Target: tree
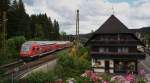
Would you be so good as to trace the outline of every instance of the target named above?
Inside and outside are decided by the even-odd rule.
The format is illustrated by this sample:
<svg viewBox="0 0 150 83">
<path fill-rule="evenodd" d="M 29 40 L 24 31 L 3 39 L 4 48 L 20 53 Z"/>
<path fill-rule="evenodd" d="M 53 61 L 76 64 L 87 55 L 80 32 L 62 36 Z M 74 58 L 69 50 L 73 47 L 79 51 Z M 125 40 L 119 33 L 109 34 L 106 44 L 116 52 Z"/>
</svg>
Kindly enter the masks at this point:
<svg viewBox="0 0 150 83">
<path fill-rule="evenodd" d="M 17 9 L 18 7 L 17 2 L 18 1 L 14 0 L 11 6 L 11 9 Z"/>
<path fill-rule="evenodd" d="M 19 58 L 19 53 L 21 46 L 26 40 L 24 36 L 16 36 L 18 37 L 13 37 L 8 39 L 7 42 L 7 47 L 8 45 L 7 50 L 9 51 L 10 55 L 7 56 L 14 58 Z"/>
<path fill-rule="evenodd" d="M 54 40 L 58 39 L 59 35 L 59 25 L 57 21 L 55 20 L 53 24 L 52 21 L 50 17 L 49 17 L 45 14 L 40 14 L 38 15 L 33 15 L 29 18 L 31 18 L 30 28 L 31 27 L 30 29 L 32 33 L 31 34 L 35 37 L 37 38 L 39 34 L 40 36 L 41 34 L 42 32 L 42 39 L 50 40 Z M 39 25 L 40 27 L 40 32 L 39 29 Z"/>
<path fill-rule="evenodd" d="M 44 39 L 44 32 L 42 30 L 42 26 L 43 25 L 39 24 L 34 25 L 36 26 L 35 33 L 35 35 L 37 38 Z"/>
<path fill-rule="evenodd" d="M 19 0 L 18 5 L 18 9 L 21 13 L 25 13 L 25 10 L 24 5 L 22 1 L 23 0 Z"/>
<path fill-rule="evenodd" d="M 28 14 L 26 14 L 22 0 L 18 0 L 20 1 L 18 2 L 15 0 L 12 5 L 12 7 L 9 12 L 8 15 L 8 20 L 9 18 L 8 23 L 8 33 L 7 31 L 8 35 L 8 39 L 9 38 L 13 36 L 23 36 L 23 35 L 28 38 L 29 38 L 31 34 L 30 29 L 30 19 Z"/>
<path fill-rule="evenodd" d="M 6 49 L 7 50 L 2 50 L 6 52 L 5 53 L 5 55 L 3 51 L 2 53 L 1 51 L 2 51 L 0 48 L 0 55 L 1 55 L 0 60 L 0 66 L 2 64 L 9 63 L 11 61 L 15 60 L 19 58 L 19 54 L 20 48 L 23 42 L 24 43 L 26 41 L 25 37 L 21 36 L 17 36 L 19 37 L 15 37 L 9 38 L 6 42 Z"/>
<path fill-rule="evenodd" d="M 60 40 L 64 40 L 65 36 L 66 36 L 66 32 L 61 32 L 60 34 L 62 39 Z"/>
<path fill-rule="evenodd" d="M 36 35 L 36 30 L 35 32 L 36 28 L 36 24 L 38 24 L 37 20 L 38 22 L 38 20 L 36 15 L 31 15 L 30 18 L 31 19 L 30 23 L 31 21 L 30 25 L 31 37 L 32 38 L 34 38 Z"/>
<path fill-rule="evenodd" d="M 73 78 L 77 76 L 80 76 L 85 70 L 86 69 L 90 68 L 91 63 L 89 59 L 88 60 L 89 54 L 87 54 L 88 50 L 85 48 L 80 48 L 80 52 L 79 54 L 81 55 L 76 56 L 72 56 L 74 55 L 67 53 L 69 52 L 63 52 L 58 55 L 58 60 L 56 68 L 55 72 L 56 70 L 56 76 L 57 74 L 59 78 L 63 78 L 64 79 L 69 77 L 73 77 Z M 87 55 L 84 55 L 85 54 Z"/>
<path fill-rule="evenodd" d="M 7 0 L 2 0 L 0 1 L 2 5 L 0 5 L 0 6 L 2 9 L 7 9 L 5 8 L 9 9 L 8 13 L 7 14 L 8 19 L 7 32 L 7 38 L 10 38 L 16 36 L 25 36 L 25 38 L 30 39 L 32 39 L 37 36 L 37 33 L 41 34 L 41 33 L 45 35 L 43 36 L 42 34 L 42 38 L 48 40 L 54 40 L 58 39 L 59 35 L 59 26 L 58 21 L 54 20 L 54 24 L 51 19 L 51 18 L 46 15 L 47 14 L 32 15 L 30 16 L 26 13 L 23 2 L 22 0 L 13 0 L 13 1 L 10 5 L 9 2 L 7 2 Z M 39 28 L 39 26 L 41 31 L 37 32 L 37 31 Z M 5 2 L 5 7 L 3 8 L 2 7 L 4 6 L 2 6 Z M 1 13 L 0 16 L 2 16 Z M 6 1 L 7 3 L 6 5 Z"/>
<path fill-rule="evenodd" d="M 52 21 L 50 17 L 48 19 L 49 31 L 49 39 L 54 39 L 53 36 L 54 33 L 54 29 Z"/>
<path fill-rule="evenodd" d="M 2 50 L 2 47 L 5 47 L 5 39 L 6 39 L 6 21 L 7 19 L 6 19 L 7 16 L 6 15 L 7 15 L 7 12 L 9 7 L 9 2 L 11 2 L 9 0 L 0 0 L 0 38 L 1 38 L 0 44 L 2 45 L 0 46 L 0 50 Z M 5 49 L 3 48 L 3 49 Z M 4 50 L 2 52 L 4 51 Z"/>
<path fill-rule="evenodd" d="M 54 35 L 57 41 L 58 38 L 59 40 L 59 34 L 60 36 L 59 31 L 59 25 L 57 21 L 55 19 L 54 21 L 54 25 L 53 23 L 54 29 Z"/>
<path fill-rule="evenodd" d="M 5 11 L 7 11 L 8 10 L 10 1 L 8 0 L 0 0 L 0 12 Z"/>
</svg>

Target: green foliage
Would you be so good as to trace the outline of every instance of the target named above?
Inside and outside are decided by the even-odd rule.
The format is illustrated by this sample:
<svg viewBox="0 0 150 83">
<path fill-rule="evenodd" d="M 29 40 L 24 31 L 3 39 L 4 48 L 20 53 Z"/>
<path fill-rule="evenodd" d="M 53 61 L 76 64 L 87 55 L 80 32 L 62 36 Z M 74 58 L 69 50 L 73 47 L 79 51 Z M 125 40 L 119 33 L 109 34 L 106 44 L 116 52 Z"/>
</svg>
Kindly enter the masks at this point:
<svg viewBox="0 0 150 83">
<path fill-rule="evenodd" d="M 60 34 L 59 33 L 59 24 L 55 19 L 53 25 L 54 28 L 53 33 L 54 31 L 54 36 L 55 40 L 59 38 Z"/>
<path fill-rule="evenodd" d="M 7 48 L 8 50 L 11 54 L 12 58 L 19 58 L 19 53 L 21 45 L 26 41 L 25 37 L 23 36 L 17 36 L 19 37 L 14 37 L 7 40 Z"/>
<path fill-rule="evenodd" d="M 17 36 L 19 37 L 14 37 L 7 40 L 8 47 L 11 47 L 16 50 L 19 50 L 21 46 L 26 40 L 24 36 Z"/>
<path fill-rule="evenodd" d="M 42 30 L 42 26 L 43 25 L 39 24 L 34 25 L 36 26 L 35 33 L 36 31 L 35 36 L 40 39 L 44 39 L 44 32 Z"/>
<path fill-rule="evenodd" d="M 3 11 L 7 11 L 9 7 L 10 0 L 0 0 L 0 12 Z"/>
<path fill-rule="evenodd" d="M 66 32 L 60 32 L 60 38 L 61 40 L 65 40 Z"/>
<path fill-rule="evenodd" d="M 30 16 L 26 13 L 23 1 L 21 0 L 14 0 L 12 4 L 9 7 L 9 11 L 7 13 L 7 19 L 8 17 L 7 25 L 7 37 L 10 38 L 14 36 L 25 36 L 26 39 L 32 39 L 36 38 L 43 39 L 55 40 L 59 39 L 59 26 L 58 21 L 54 20 L 54 24 L 51 19 L 51 18 L 46 15 L 47 14 L 32 15 Z"/>
<path fill-rule="evenodd" d="M 102 76 L 104 80 L 110 81 L 112 76 L 106 73 L 105 72 Z"/>
<path fill-rule="evenodd" d="M 3 45 L 3 43 L 6 43 L 2 41 L 4 40 L 4 36 L 6 36 L 4 34 L 0 34 L 0 41 L 1 39 L 0 44 L 0 49 L 2 49 Z"/>
<path fill-rule="evenodd" d="M 26 38 L 30 38 L 31 33 L 30 28 L 30 20 L 29 15 L 25 12 L 24 5 L 22 1 L 23 0 L 19 0 L 18 2 L 15 0 L 12 5 L 11 5 L 7 15 L 8 20 L 7 23 L 8 21 L 7 26 L 8 26 L 7 29 L 7 34 L 8 38 L 10 38 L 14 36 L 25 36 Z"/>
<path fill-rule="evenodd" d="M 11 79 L 6 79 L 4 80 L 0 79 L 0 83 L 11 83 Z"/>
<path fill-rule="evenodd" d="M 146 39 L 150 39 L 150 33 L 144 33 L 145 40 Z"/>
<path fill-rule="evenodd" d="M 14 59 L 18 59 L 19 58 L 19 54 L 20 48 L 22 44 L 22 43 L 26 41 L 25 37 L 21 36 L 17 37 L 14 37 L 7 40 L 5 44 L 6 44 L 5 47 L 6 45 L 5 50 L 3 47 L 2 49 L 4 50 L 1 50 L 0 55 L 1 55 L 0 60 L 0 64 L 8 63 L 14 60 Z"/>
<path fill-rule="evenodd" d="M 52 40 L 58 40 L 59 38 L 59 25 L 57 21 L 55 20 L 53 24 L 52 21 L 50 17 L 49 17 L 45 14 L 41 14 L 39 15 L 31 15 L 30 19 L 31 17 L 31 25 L 32 29 L 31 27 L 32 34 L 32 38 L 34 38 L 47 39 Z"/>
<path fill-rule="evenodd" d="M 76 79 L 76 83 L 93 83 L 93 81 L 88 77 L 76 77 L 78 78 L 74 78 Z"/>
<path fill-rule="evenodd" d="M 30 75 L 23 79 L 24 80 L 25 80 L 29 83 L 39 83 L 48 82 L 56 80 L 55 77 L 54 72 L 50 71 L 46 72 L 35 72 L 30 74 Z M 22 81 L 19 82 L 22 83 Z"/>
<path fill-rule="evenodd" d="M 138 82 L 141 83 L 147 83 L 147 80 L 142 76 L 138 76 L 137 79 L 138 77 Z"/>
<path fill-rule="evenodd" d="M 70 53 L 65 52 L 63 54 L 62 52 L 59 56 L 58 65 L 57 63 L 56 71 L 55 71 L 57 74 L 59 78 L 63 78 L 64 79 L 70 77 L 76 77 L 81 76 L 79 75 L 85 71 L 85 69 L 91 68 L 90 67 L 90 61 L 86 58 L 88 57 L 83 57 L 86 59 L 82 60 L 84 59 L 80 59 L 80 57 L 76 57 L 71 55 L 68 54 Z M 84 50 L 81 50 L 81 55 L 83 51 Z M 81 49 L 83 49 L 82 47 Z"/>
</svg>

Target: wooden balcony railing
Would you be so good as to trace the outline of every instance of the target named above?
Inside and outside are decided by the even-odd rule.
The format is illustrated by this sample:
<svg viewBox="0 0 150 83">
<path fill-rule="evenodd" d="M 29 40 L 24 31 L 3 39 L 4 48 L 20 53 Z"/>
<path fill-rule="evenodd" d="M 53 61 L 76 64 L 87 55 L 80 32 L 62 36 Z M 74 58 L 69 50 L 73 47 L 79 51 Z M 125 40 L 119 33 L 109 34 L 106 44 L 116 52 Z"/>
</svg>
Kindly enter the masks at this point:
<svg viewBox="0 0 150 83">
<path fill-rule="evenodd" d="M 103 54 L 110 55 L 137 55 L 142 54 L 144 53 L 137 52 L 133 53 L 132 51 L 132 53 L 124 52 L 91 52 L 91 54 L 101 54 L 105 55 Z"/>
<path fill-rule="evenodd" d="M 91 43 L 95 43 L 96 45 L 96 43 L 103 44 L 139 44 L 139 42 L 135 40 L 106 40 L 108 41 L 104 40 L 94 40 L 92 41 L 91 42 Z"/>
</svg>

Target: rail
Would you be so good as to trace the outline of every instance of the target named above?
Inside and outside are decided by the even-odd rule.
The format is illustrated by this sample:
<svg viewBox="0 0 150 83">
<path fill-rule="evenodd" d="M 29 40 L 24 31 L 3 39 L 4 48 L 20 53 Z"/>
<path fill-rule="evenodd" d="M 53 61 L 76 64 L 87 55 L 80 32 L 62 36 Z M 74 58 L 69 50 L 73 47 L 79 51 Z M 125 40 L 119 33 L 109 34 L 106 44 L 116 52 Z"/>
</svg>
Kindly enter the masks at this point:
<svg viewBox="0 0 150 83">
<path fill-rule="evenodd" d="M 19 64 L 23 62 L 23 60 L 19 59 L 21 60 L 18 60 L 8 64 L 1 65 L 0 68 L 5 68 L 13 66 L 17 64 Z"/>
<path fill-rule="evenodd" d="M 28 62 L 20 66 L 14 67 L 6 72 L 5 73 L 2 77 L 1 79 L 5 79 L 9 78 L 16 79 L 20 78 L 21 76 L 25 74 L 31 70 L 40 66 L 45 63 L 49 62 L 57 58 L 56 55 L 56 53 L 64 50 L 68 48 L 64 48 L 60 50 L 59 50 L 49 54 L 49 55 L 42 57 L 34 61 Z"/>
</svg>

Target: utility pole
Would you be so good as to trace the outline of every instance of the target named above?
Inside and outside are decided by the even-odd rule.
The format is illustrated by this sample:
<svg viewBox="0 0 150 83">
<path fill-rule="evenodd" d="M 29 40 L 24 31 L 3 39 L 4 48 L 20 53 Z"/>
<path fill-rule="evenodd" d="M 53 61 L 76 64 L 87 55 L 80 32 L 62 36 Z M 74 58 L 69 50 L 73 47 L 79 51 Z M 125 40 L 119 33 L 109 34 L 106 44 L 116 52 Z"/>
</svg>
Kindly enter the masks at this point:
<svg viewBox="0 0 150 83">
<path fill-rule="evenodd" d="M 0 33 L 2 33 L 2 20 L 3 22 L 2 16 L 2 12 L 0 10 Z"/>
<path fill-rule="evenodd" d="M 77 10 L 76 21 L 76 47 L 77 55 L 80 53 L 78 52 L 79 50 L 78 51 L 79 47 L 79 10 Z"/>
<path fill-rule="evenodd" d="M 3 47 L 3 51 L 4 55 L 6 55 L 5 51 L 6 53 L 6 33 L 7 21 L 6 15 L 7 15 L 6 11 L 2 11 L 2 32 L 3 36 L 2 34 L 3 38 L 3 42 L 2 40 Z"/>
</svg>

